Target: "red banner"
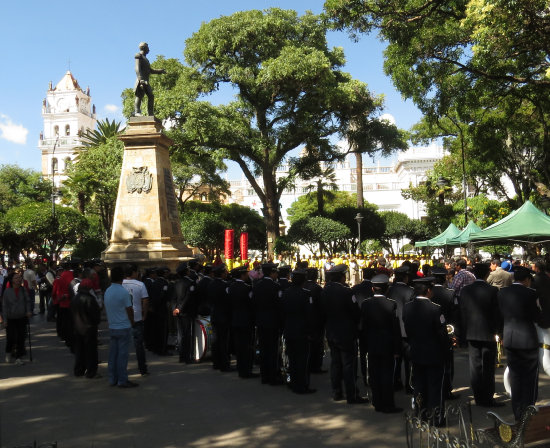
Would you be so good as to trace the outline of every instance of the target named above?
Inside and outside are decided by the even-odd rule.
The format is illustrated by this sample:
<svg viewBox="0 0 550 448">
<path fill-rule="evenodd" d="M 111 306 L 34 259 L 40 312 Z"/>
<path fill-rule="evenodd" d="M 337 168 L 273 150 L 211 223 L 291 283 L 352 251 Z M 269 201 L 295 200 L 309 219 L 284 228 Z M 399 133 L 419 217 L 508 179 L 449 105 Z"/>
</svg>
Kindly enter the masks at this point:
<svg viewBox="0 0 550 448">
<path fill-rule="evenodd" d="M 247 259 L 248 259 L 248 233 L 246 232 L 242 232 L 240 236 L 240 247 L 241 259 L 244 264 Z"/>
<path fill-rule="evenodd" d="M 234 230 L 232 229 L 226 229 L 225 232 L 225 248 L 224 252 L 226 260 L 232 260 L 234 256 L 234 249 L 233 245 L 234 237 Z"/>
</svg>

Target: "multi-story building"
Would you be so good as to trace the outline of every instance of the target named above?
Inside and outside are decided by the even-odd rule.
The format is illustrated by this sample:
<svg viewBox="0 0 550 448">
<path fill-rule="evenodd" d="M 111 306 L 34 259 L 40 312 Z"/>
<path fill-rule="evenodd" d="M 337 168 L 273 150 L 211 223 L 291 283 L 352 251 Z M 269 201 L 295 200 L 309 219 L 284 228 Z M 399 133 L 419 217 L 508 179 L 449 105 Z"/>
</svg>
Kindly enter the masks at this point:
<svg viewBox="0 0 550 448">
<path fill-rule="evenodd" d="M 401 196 L 401 191 L 412 186 L 417 186 L 426 179 L 427 171 L 431 170 L 436 162 L 442 158 L 445 153 L 440 146 L 433 144 L 427 147 L 413 147 L 399 154 L 396 161 L 392 163 L 383 164 L 379 162 L 375 165 L 363 167 L 363 191 L 365 200 L 378 206 L 379 210 L 389 210 L 398 211 L 406 214 L 411 218 L 419 219 L 426 215 L 422 204 L 410 199 L 406 200 Z M 230 180 L 231 197 L 227 198 L 227 202 L 233 202 L 251 207 L 261 213 L 262 204 L 252 187 L 243 175 L 240 180 Z M 351 161 L 354 156 L 349 156 L 345 161 L 332 164 L 336 179 L 337 190 L 355 193 L 357 188 L 356 181 L 357 177 L 356 168 L 352 165 Z M 282 217 L 287 226 L 287 210 L 298 197 L 311 191 L 309 187 L 315 179 L 306 181 L 298 179 L 294 186 L 284 191 L 280 200 Z M 281 175 L 286 175 L 288 166 L 282 165 L 277 172 Z M 262 179 L 256 179 L 260 184 Z"/>
<path fill-rule="evenodd" d="M 65 171 L 68 161 L 74 160 L 78 152 L 77 148 L 83 145 L 82 136 L 89 130 L 94 130 L 96 123 L 95 105 L 91 103 L 90 89 L 82 90 L 72 73 L 68 70 L 55 87 L 50 83 L 42 105 L 42 114 L 44 122 L 44 127 L 39 139 L 38 146 L 41 151 L 42 163 L 42 175 L 52 181 L 57 188 L 66 178 Z"/>
</svg>

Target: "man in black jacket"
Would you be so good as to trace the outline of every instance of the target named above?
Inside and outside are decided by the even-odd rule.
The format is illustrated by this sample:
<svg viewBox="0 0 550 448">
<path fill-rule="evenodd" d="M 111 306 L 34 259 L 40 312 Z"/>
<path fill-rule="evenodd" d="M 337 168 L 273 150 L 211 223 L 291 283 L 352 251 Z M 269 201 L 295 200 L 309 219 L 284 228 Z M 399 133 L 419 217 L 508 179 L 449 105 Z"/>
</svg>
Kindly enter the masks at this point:
<svg viewBox="0 0 550 448">
<path fill-rule="evenodd" d="M 514 281 L 512 285 L 501 289 L 498 294 L 498 299 L 504 322 L 503 342 L 506 352 L 512 398 L 512 407 L 516 420 L 519 420 L 526 407 L 536 403 L 538 392 L 538 362 L 539 343 L 535 323 L 539 319 L 540 311 L 537 302 L 537 293 L 529 287 L 532 279 L 530 270 L 521 266 L 515 266 L 514 271 Z"/>
<path fill-rule="evenodd" d="M 208 283 L 207 290 L 208 302 L 212 305 L 211 320 L 214 334 L 212 348 L 213 369 L 218 369 L 222 372 L 227 372 L 232 371 L 230 364 L 230 348 L 231 310 L 230 300 L 227 293 L 228 284 L 225 280 L 227 277 L 227 270 L 225 264 L 220 264 L 212 268 L 213 280 Z"/>
<path fill-rule="evenodd" d="M 262 267 L 263 278 L 256 282 L 252 290 L 255 313 L 255 322 L 257 327 L 260 356 L 260 372 L 262 384 L 279 385 L 284 383 L 280 375 L 279 356 L 278 351 L 282 327 L 281 300 L 282 294 L 280 286 L 276 281 L 278 274 L 277 265 L 273 263 L 264 263 Z"/>
<path fill-rule="evenodd" d="M 312 300 L 311 311 L 311 316 L 312 332 L 310 340 L 310 373 L 325 373 L 328 371 L 323 369 L 325 330 L 325 318 L 322 307 L 321 300 L 322 288 L 317 282 L 319 272 L 317 268 L 311 267 L 307 268 L 306 281 L 303 286 L 307 290 L 308 290 Z"/>
<path fill-rule="evenodd" d="M 357 302 L 359 309 L 361 309 L 362 303 L 369 298 L 373 296 L 373 285 L 371 280 L 377 271 L 373 268 L 367 268 L 362 268 L 363 281 L 357 284 L 352 287 L 352 292 Z M 361 374 L 365 385 L 367 385 L 367 364 L 366 360 L 367 356 L 367 350 L 364 339 L 360 337 L 359 340 L 359 353 Z M 361 331 L 361 323 L 360 321 L 359 331 Z"/>
<path fill-rule="evenodd" d="M 258 377 L 258 374 L 252 373 L 253 363 L 254 341 L 254 311 L 251 286 L 247 283 L 249 279 L 247 268 L 243 266 L 235 268 L 231 271 L 232 281 L 228 288 L 228 295 L 231 303 L 232 317 L 231 324 L 234 337 L 238 373 L 239 377 L 245 379 Z"/>
<path fill-rule="evenodd" d="M 396 311 L 400 326 L 400 330 L 402 341 L 402 355 L 396 359 L 396 367 L 394 373 L 394 389 L 399 390 L 403 389 L 403 383 L 401 377 L 401 367 L 403 364 L 405 375 L 405 389 L 408 394 L 412 393 L 412 389 L 410 383 L 410 363 L 408 357 L 408 340 L 403 321 L 403 309 L 406 303 L 408 303 L 413 299 L 414 293 L 413 288 L 408 286 L 410 265 L 405 264 L 393 271 L 395 276 L 393 284 L 389 288 L 387 292 L 387 297 L 395 301 L 397 306 Z"/>
<path fill-rule="evenodd" d="M 369 383 L 372 393 L 372 402 L 377 412 L 390 413 L 401 413 L 404 409 L 395 407 L 394 396 L 393 377 L 396 358 L 400 355 L 402 343 L 399 322 L 396 313 L 397 306 L 395 302 L 384 295 L 388 288 L 389 278 L 382 273 L 372 278 L 373 289 L 374 295 L 363 302 L 361 308 L 361 336 L 368 353 L 368 361 Z"/>
<path fill-rule="evenodd" d="M 446 323 L 451 325 L 455 328 L 458 328 L 459 314 L 458 305 L 455 304 L 454 297 L 454 290 L 448 288 L 444 286 L 446 282 L 446 277 L 448 273 L 447 269 L 436 267 L 431 270 L 434 278 L 434 288 L 433 286 L 431 301 L 436 304 L 440 305 L 442 313 L 445 318 Z M 447 354 L 445 362 L 445 378 L 444 385 L 445 399 L 455 399 L 461 395 L 452 393 L 452 384 L 454 376 L 454 349 L 452 345 Z"/>
<path fill-rule="evenodd" d="M 490 266 L 485 263 L 479 263 L 474 266 L 473 270 L 476 280 L 462 289 L 460 297 L 460 306 L 463 330 L 469 345 L 470 379 L 475 401 L 479 406 L 494 407 L 504 405 L 495 401 L 493 396 L 495 391 L 495 370 L 497 347 L 495 336 L 501 332 L 502 319 L 498 305 L 498 288 L 488 284 L 486 280 L 490 272 Z"/>
<path fill-rule="evenodd" d="M 286 346 L 286 350 L 289 362 L 290 384 L 292 391 L 298 394 L 305 394 L 317 392 L 309 387 L 310 382 L 309 359 L 309 343 L 312 333 L 312 300 L 309 294 L 309 291 L 303 288 L 306 278 L 306 269 L 297 269 L 292 272 L 292 280 L 289 287 L 283 292 L 282 301 L 282 307 L 284 319 L 284 334 Z"/>
<path fill-rule="evenodd" d="M 532 284 L 532 288 L 536 290 L 541 310 L 539 319 L 537 323 L 541 329 L 546 329 L 550 328 L 550 276 L 548 275 L 546 263 L 541 259 L 532 261 L 531 268 L 535 273 Z"/>
<path fill-rule="evenodd" d="M 450 348 L 450 342 L 446 329 L 446 323 L 440 306 L 431 301 L 434 277 L 427 277 L 413 281 L 416 298 L 404 306 L 403 319 L 410 346 L 410 357 L 412 365 L 412 375 L 415 403 L 423 418 L 428 414 L 433 413 L 434 423 L 439 426 L 444 423 L 444 416 L 443 412 L 444 396 L 443 387 L 445 360 L 447 352 Z"/>
<path fill-rule="evenodd" d="M 343 399 L 342 381 L 344 383 L 347 402 L 351 404 L 367 403 L 368 401 L 360 396 L 356 385 L 357 365 L 357 349 L 358 327 L 360 319 L 360 311 L 351 289 L 345 285 L 347 265 L 337 265 L 325 273 L 328 280 L 323 290 L 322 296 L 322 302 L 326 318 L 326 334 L 331 354 L 331 382 L 334 400 L 339 401 Z"/>
<path fill-rule="evenodd" d="M 189 268 L 187 263 L 181 263 L 177 269 L 177 273 L 180 277 L 174 286 L 174 290 L 176 301 L 176 305 L 173 311 L 173 315 L 177 318 L 177 332 L 179 351 L 179 362 L 184 362 L 187 364 L 194 362 L 194 351 L 193 328 L 195 323 L 196 311 L 196 283 L 189 275 Z"/>
</svg>

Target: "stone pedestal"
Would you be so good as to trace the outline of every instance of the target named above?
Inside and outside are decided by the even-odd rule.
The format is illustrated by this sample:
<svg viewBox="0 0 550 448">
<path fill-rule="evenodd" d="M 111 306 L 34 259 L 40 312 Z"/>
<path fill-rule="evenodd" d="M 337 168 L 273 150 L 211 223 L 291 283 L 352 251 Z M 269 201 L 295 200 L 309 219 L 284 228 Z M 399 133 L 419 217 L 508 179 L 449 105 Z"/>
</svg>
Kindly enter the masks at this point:
<svg viewBox="0 0 550 448">
<path fill-rule="evenodd" d="M 163 127 L 159 120 L 151 116 L 130 118 L 126 131 L 120 138 L 124 143 L 124 154 L 110 245 L 103 254 L 102 258 L 109 265 L 128 262 L 137 264 L 143 267 L 152 266 L 167 266 L 173 269 L 181 262 L 192 257 L 192 250 L 183 243 L 177 203 L 174 188 L 168 149 L 173 142 L 162 133 Z"/>
</svg>

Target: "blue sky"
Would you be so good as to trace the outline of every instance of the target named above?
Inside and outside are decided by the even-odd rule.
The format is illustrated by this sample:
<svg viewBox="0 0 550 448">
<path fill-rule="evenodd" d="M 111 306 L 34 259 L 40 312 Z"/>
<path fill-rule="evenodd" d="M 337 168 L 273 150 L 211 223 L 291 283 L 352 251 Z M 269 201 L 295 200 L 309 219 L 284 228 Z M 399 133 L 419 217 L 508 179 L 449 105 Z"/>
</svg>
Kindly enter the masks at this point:
<svg viewBox="0 0 550 448">
<path fill-rule="evenodd" d="M 40 153 L 37 144 L 43 125 L 41 106 L 50 80 L 55 85 L 69 68 L 84 90 L 89 85 L 99 120 L 106 118 L 121 120 L 121 92 L 135 83 L 134 58 L 139 41 L 148 41 L 151 51 L 148 57 L 152 62 L 160 53 L 168 58 L 183 59 L 185 40 L 198 30 L 202 22 L 238 11 L 274 7 L 297 10 L 300 14 L 309 9 L 316 13 L 322 12 L 323 0 L 252 0 L 169 1 L 165 0 L 147 1 L 96 0 L 92 2 L 70 2 L 55 0 L 32 0 L 26 1 L 4 2 L 0 19 L 0 37 L 3 44 L 3 68 L 0 72 L 0 164 L 17 164 L 23 167 L 40 170 Z M 344 32 L 331 32 L 328 37 L 330 46 L 343 46 L 347 61 L 344 70 L 367 84 L 372 92 L 385 95 L 385 112 L 391 114 L 399 127 L 407 129 L 420 119 L 420 113 L 410 101 L 404 102 L 383 71 L 383 44 L 374 36 L 365 36 L 358 42 L 353 42 Z"/>
</svg>

